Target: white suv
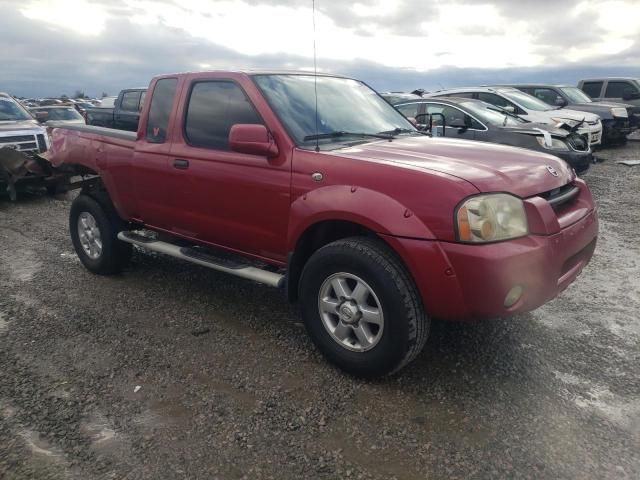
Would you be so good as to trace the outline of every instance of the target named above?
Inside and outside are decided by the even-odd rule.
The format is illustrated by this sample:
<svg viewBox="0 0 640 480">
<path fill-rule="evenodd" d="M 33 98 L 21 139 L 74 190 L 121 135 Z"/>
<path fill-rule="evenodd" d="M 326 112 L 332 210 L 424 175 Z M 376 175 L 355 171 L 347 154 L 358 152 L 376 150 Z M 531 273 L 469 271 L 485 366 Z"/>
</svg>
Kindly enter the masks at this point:
<svg viewBox="0 0 640 480">
<path fill-rule="evenodd" d="M 470 87 L 441 90 L 424 96 L 433 97 L 452 96 L 478 99 L 502 108 L 532 122 L 556 125 L 560 123 L 564 123 L 572 127 L 582 122 L 577 131 L 581 134 L 587 135 L 591 146 L 600 144 L 602 139 L 602 126 L 599 115 L 562 108 L 552 107 L 538 99 L 517 89 L 509 87 Z"/>
<path fill-rule="evenodd" d="M 40 125 L 31 115 L 28 111 L 8 94 L 0 92 L 0 149 L 6 148 L 27 154 L 34 153 L 41 153 L 47 150 L 49 146 L 49 142 L 46 128 Z"/>
</svg>

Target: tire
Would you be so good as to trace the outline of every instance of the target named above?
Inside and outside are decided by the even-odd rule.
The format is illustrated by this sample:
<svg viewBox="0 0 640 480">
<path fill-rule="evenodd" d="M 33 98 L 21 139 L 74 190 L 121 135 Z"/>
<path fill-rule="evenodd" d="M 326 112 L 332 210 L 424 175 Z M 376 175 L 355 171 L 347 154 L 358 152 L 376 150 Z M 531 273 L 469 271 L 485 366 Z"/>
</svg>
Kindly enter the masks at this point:
<svg viewBox="0 0 640 480">
<path fill-rule="evenodd" d="M 117 239 L 117 234 L 125 228 L 125 224 L 118 216 L 110 202 L 100 202 L 88 195 L 82 194 L 74 200 L 71 208 L 69 221 L 71 238 L 76 252 L 82 263 L 89 271 L 102 275 L 110 275 L 119 273 L 128 263 L 132 254 L 132 245 L 121 241 Z M 93 225 L 91 234 L 93 239 L 99 238 L 100 248 L 96 248 L 98 244 L 87 238 L 87 225 Z M 80 229 L 84 230 L 84 237 L 82 240 Z"/>
<path fill-rule="evenodd" d="M 424 347 L 429 333 L 430 320 L 425 312 L 415 284 L 399 258 L 381 241 L 365 237 L 352 237 L 331 243 L 317 250 L 306 263 L 301 276 L 299 290 L 302 318 L 308 333 L 315 344 L 327 359 L 348 373 L 363 377 L 375 377 L 395 373 L 414 359 Z M 343 300 L 337 290 L 347 293 Z"/>
</svg>

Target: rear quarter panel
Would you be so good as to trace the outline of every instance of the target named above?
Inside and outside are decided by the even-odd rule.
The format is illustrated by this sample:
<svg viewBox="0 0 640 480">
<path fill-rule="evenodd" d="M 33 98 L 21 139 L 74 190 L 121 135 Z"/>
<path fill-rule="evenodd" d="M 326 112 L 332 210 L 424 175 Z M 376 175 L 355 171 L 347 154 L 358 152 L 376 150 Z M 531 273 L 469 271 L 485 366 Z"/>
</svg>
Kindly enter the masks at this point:
<svg viewBox="0 0 640 480">
<path fill-rule="evenodd" d="M 52 132 L 52 146 L 45 156 L 54 167 L 66 166 L 73 167 L 81 167 L 100 176 L 120 216 L 125 219 L 130 218 L 135 199 L 133 194 L 134 190 L 128 170 L 130 166 L 135 145 L 134 141 L 104 136 L 97 134 L 59 128 L 54 128 Z"/>
</svg>

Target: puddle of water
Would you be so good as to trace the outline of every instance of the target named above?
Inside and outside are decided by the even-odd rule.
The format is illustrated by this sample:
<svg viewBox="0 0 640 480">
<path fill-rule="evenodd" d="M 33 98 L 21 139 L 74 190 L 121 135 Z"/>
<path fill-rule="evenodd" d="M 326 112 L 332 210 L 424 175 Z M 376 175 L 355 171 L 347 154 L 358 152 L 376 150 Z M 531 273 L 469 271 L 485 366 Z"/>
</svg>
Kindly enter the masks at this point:
<svg viewBox="0 0 640 480">
<path fill-rule="evenodd" d="M 22 430 L 20 434 L 28 448 L 35 454 L 42 455 L 50 458 L 59 459 L 63 458 L 63 454 L 51 446 L 45 441 L 41 439 L 37 433 L 29 430 Z"/>
</svg>

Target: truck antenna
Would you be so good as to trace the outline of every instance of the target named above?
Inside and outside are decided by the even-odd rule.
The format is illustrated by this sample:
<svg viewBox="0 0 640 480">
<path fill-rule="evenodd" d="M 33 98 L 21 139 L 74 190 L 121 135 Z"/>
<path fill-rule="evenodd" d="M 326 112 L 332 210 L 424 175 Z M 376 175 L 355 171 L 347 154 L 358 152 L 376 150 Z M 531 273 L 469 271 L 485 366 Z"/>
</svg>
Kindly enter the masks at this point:
<svg viewBox="0 0 640 480">
<path fill-rule="evenodd" d="M 314 68 L 314 82 L 315 104 L 315 132 L 316 142 L 315 151 L 318 152 L 320 151 L 319 145 L 318 130 L 318 105 L 317 82 L 317 67 L 316 44 L 316 34 L 315 11 L 315 0 L 312 0 L 312 7 L 313 29 L 313 46 Z"/>
</svg>

